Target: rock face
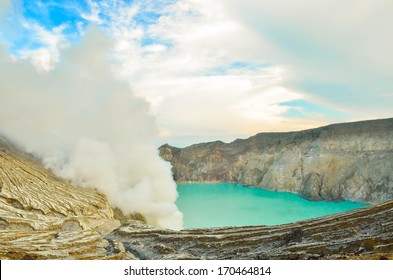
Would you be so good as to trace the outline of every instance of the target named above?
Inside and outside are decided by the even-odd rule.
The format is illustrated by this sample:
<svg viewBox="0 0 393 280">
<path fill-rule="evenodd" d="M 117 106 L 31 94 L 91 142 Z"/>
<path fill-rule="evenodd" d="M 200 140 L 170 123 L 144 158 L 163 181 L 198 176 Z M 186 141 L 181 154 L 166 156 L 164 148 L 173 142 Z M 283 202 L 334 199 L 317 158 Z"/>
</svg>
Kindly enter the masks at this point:
<svg viewBox="0 0 393 280">
<path fill-rule="evenodd" d="M 325 127 L 297 132 L 279 133 L 261 133 L 244 140 L 239 139 L 227 144 L 220 141 L 193 145 L 182 149 L 164 145 L 160 147 L 160 156 L 172 164 L 174 179 L 179 182 L 195 181 L 200 182 L 214 182 L 218 181 L 235 182 L 246 185 L 250 185 L 277 191 L 287 191 L 297 193 L 310 200 L 350 200 L 360 202 L 370 202 L 374 203 L 393 198 L 393 118 L 389 119 L 330 125 Z"/>
</svg>

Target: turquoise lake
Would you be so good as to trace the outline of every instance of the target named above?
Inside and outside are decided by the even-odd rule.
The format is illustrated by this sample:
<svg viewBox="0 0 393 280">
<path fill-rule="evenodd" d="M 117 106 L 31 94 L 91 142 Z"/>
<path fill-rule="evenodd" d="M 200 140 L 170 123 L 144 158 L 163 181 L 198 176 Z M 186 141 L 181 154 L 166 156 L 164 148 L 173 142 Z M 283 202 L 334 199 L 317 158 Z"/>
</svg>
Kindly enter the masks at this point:
<svg viewBox="0 0 393 280">
<path fill-rule="evenodd" d="M 275 225 L 288 223 L 350 210 L 368 205 L 346 201 L 338 202 L 314 202 L 306 200 L 295 194 L 284 192 L 276 192 L 255 188 L 241 186 L 233 183 L 188 183 L 186 184 L 178 184 L 177 189 L 179 193 L 179 197 L 176 204 L 184 216 L 184 228 L 211 227 L 234 226 L 261 225 Z"/>
</svg>

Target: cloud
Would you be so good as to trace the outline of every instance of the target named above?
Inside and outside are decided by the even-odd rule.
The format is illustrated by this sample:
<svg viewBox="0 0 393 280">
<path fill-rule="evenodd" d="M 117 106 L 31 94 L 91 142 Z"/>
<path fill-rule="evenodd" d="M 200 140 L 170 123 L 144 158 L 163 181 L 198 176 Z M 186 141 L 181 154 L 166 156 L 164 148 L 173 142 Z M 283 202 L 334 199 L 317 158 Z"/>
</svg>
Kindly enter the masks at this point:
<svg viewBox="0 0 393 280">
<path fill-rule="evenodd" d="M 1 40 L 3 44 L 7 45 L 11 51 L 13 56 L 17 58 L 29 58 L 39 71 L 47 71 L 53 68 L 60 60 L 60 50 L 67 46 L 66 32 L 69 27 L 66 23 L 53 26 L 46 26 L 33 16 L 27 17 L 22 14 L 29 14 L 23 6 L 21 2 L 15 1 L 7 5 L 8 9 L 4 12 L 4 16 L 0 23 L 2 34 Z M 48 8 L 38 2 L 34 7 L 43 11 L 46 16 Z"/>
<path fill-rule="evenodd" d="M 282 116 L 288 108 L 278 103 L 301 98 L 303 95 L 282 85 L 283 80 L 287 79 L 287 65 L 270 65 L 266 63 L 267 57 L 263 53 L 269 43 L 245 26 L 222 13 L 222 7 L 211 1 L 182 1 L 166 6 L 160 11 L 161 15 L 152 23 L 147 24 L 132 20 L 125 11 L 115 13 L 119 15 L 128 15 L 125 20 L 120 16 L 109 26 L 115 42 L 115 56 L 119 64 L 118 75 L 129 80 L 136 93 L 149 101 L 158 117 L 158 122 L 164 134 L 179 137 L 191 135 L 209 135 L 218 138 L 229 135 L 248 135 L 265 130 L 279 130 L 303 128 L 316 125 L 315 121 L 301 121 L 301 126 L 298 119 L 284 122 Z M 134 18 L 143 11 L 132 13 Z M 321 120 L 318 124 L 326 123 Z"/>
<path fill-rule="evenodd" d="M 284 0 L 259 2 L 250 0 L 239 2 L 231 0 L 220 1 L 231 15 L 272 44 L 273 48 L 269 50 L 272 64 L 285 62 L 291 66 L 292 72 L 292 80 L 287 81 L 286 86 L 303 91 L 311 98 L 328 107 L 346 111 L 355 118 L 384 117 L 390 116 L 391 112 L 390 108 L 393 103 L 391 98 L 377 98 L 377 96 L 390 92 L 393 85 L 392 80 L 393 55 L 390 50 L 393 46 L 393 40 L 389 33 L 389 28 L 393 23 L 391 15 L 393 11 L 393 3 L 387 0 L 367 1 L 340 1 L 332 0 L 321 3 L 309 0 L 295 1 L 288 1 Z"/>
<path fill-rule="evenodd" d="M 182 216 L 175 204 L 177 195 L 176 186 L 172 178 L 169 165 L 160 159 L 154 141 L 157 134 L 154 117 L 149 112 L 149 105 L 143 100 L 132 93 L 127 83 L 114 78 L 109 61 L 108 51 L 111 47 L 111 43 L 98 29 L 91 29 L 86 35 L 81 43 L 63 51 L 62 59 L 52 71 L 38 73 L 27 59 L 11 59 L 3 48 L 0 53 L 0 123 L 1 133 L 5 134 L 27 150 L 41 157 L 45 165 L 60 176 L 82 186 L 95 187 L 106 194 L 111 204 L 120 208 L 127 213 L 138 211 L 146 215 L 148 222 L 156 226 L 179 229 L 182 223 Z"/>
<path fill-rule="evenodd" d="M 73 22 L 79 22 L 78 34 L 82 37 L 86 22 L 97 25 L 111 36 L 114 45 L 111 57 L 116 63 L 112 65 L 116 77 L 128 81 L 136 95 L 146 100 L 152 105 L 150 109 L 158 118 L 161 135 L 183 137 L 194 135 L 222 138 L 230 134 L 244 136 L 263 131 L 294 130 L 313 127 L 333 122 L 390 116 L 392 101 L 391 53 L 392 42 L 388 29 L 380 27 L 391 25 L 391 5 L 389 1 L 348 1 L 344 3 L 333 0 L 317 4 L 312 1 L 256 1 L 246 0 L 241 3 L 232 0 L 203 1 L 199 0 L 159 1 L 142 0 L 129 2 L 105 0 L 101 1 L 87 1 L 85 5 L 78 6 L 80 19 L 71 18 Z M 31 50 L 33 57 L 48 68 L 59 61 L 59 52 L 69 41 L 69 25 L 59 35 L 57 44 Z M 54 28 L 41 25 L 48 33 L 56 35 Z"/>
<path fill-rule="evenodd" d="M 47 30 L 41 26 L 35 23 L 26 23 L 25 25 L 27 29 L 35 35 L 35 41 L 40 43 L 40 47 L 33 49 L 21 49 L 19 52 L 21 58 L 29 58 L 32 62 L 35 67 L 40 71 L 48 71 L 54 68 L 60 59 L 60 50 L 66 46 L 65 39 L 63 33 L 65 26 L 61 26 L 54 28 L 51 30 Z"/>
<path fill-rule="evenodd" d="M 103 24 L 103 22 L 100 18 L 100 14 L 99 16 L 100 11 L 99 7 L 99 3 L 89 0 L 88 3 L 89 11 L 87 12 L 82 10 L 81 13 L 81 17 L 86 20 L 88 21 L 100 25 L 98 24 Z"/>
</svg>

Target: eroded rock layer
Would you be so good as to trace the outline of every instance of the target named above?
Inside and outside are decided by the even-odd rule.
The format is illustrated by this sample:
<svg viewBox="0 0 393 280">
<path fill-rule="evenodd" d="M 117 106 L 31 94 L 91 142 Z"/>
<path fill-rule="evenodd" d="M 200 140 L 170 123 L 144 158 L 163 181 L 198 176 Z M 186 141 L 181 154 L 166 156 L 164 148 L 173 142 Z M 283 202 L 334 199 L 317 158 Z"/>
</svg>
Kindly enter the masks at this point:
<svg viewBox="0 0 393 280">
<path fill-rule="evenodd" d="M 128 226 L 123 226 L 108 235 L 107 238 L 122 242 L 127 251 L 142 259 L 393 259 L 393 199 L 386 202 L 345 213 L 278 226 L 261 226 L 191 229 L 178 232 L 153 228 L 143 225 L 132 224 Z"/>
<path fill-rule="evenodd" d="M 120 244 L 111 243 L 104 239 L 103 235 L 118 227 L 120 222 L 114 219 L 112 209 L 104 195 L 92 189 L 80 188 L 58 178 L 49 171 L 43 168 L 41 164 L 32 157 L 19 151 L 4 139 L 0 139 L 0 259 L 83 259 L 132 258 Z"/>
<path fill-rule="evenodd" d="M 333 125 L 299 132 L 277 133 L 261 133 L 244 140 L 239 139 L 227 144 L 220 141 L 193 145 L 182 149 L 165 145 L 159 148 L 161 157 L 172 164 L 174 179 L 179 182 L 214 182 L 218 181 L 233 182 L 260 187 L 266 189 L 299 193 L 304 197 L 313 200 L 351 200 L 359 202 L 370 202 L 374 203 L 393 198 L 393 119 L 368 121 Z"/>
<path fill-rule="evenodd" d="M 25 232 L 20 230 L 0 231 L 0 259 L 63 259 L 130 259 L 134 258 L 131 254 L 127 253 L 121 243 L 113 242 L 109 242 L 93 230 L 86 229 L 79 231 L 53 231 L 49 230 Z"/>
</svg>

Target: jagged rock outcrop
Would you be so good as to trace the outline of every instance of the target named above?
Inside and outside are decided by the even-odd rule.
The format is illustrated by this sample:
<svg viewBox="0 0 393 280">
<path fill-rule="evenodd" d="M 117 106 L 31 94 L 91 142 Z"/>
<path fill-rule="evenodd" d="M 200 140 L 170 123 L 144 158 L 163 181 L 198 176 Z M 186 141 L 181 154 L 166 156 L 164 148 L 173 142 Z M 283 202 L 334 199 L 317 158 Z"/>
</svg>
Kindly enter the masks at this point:
<svg viewBox="0 0 393 280">
<path fill-rule="evenodd" d="M 276 191 L 287 191 L 297 193 L 310 200 L 349 200 L 374 203 L 393 198 L 393 118 L 387 119 L 330 125 L 325 127 L 297 132 L 279 133 L 261 133 L 244 140 L 239 139 L 228 144 L 218 141 L 193 145 L 182 149 L 164 145 L 160 147 L 160 156 L 172 164 L 174 179 L 179 182 L 186 182 L 190 181 L 205 182 L 226 181 L 255 186 Z"/>
</svg>

